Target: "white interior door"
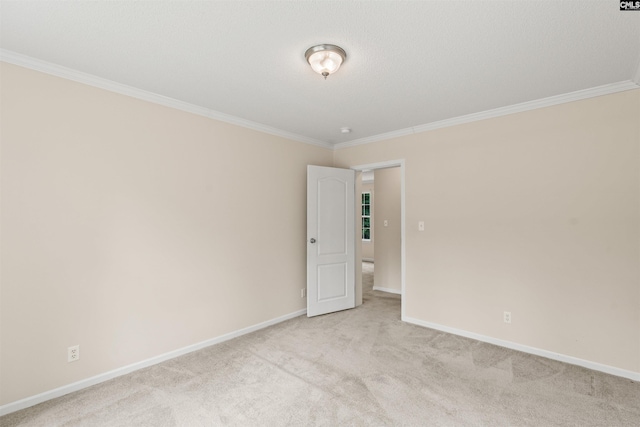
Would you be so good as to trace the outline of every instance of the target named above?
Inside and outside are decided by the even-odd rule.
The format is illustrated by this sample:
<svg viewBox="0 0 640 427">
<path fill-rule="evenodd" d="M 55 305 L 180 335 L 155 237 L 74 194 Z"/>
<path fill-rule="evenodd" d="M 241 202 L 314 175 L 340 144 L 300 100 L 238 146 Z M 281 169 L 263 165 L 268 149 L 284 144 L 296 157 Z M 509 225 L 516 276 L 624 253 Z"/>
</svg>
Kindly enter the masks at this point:
<svg viewBox="0 0 640 427">
<path fill-rule="evenodd" d="M 355 307 L 355 224 L 354 220 L 355 210 L 355 171 L 348 169 L 342 169 L 309 165 L 307 173 L 307 313 L 308 317 L 324 314 Z"/>
</svg>

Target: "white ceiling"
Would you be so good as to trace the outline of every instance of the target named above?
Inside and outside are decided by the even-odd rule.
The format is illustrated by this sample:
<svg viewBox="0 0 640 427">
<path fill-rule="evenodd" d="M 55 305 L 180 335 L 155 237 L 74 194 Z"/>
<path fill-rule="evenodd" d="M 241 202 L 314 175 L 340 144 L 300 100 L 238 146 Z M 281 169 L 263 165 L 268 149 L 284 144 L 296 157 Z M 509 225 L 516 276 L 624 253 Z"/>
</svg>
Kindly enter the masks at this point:
<svg viewBox="0 0 640 427">
<path fill-rule="evenodd" d="M 295 1 L 157 1 L 151 2 L 1 1 L 0 42 L 4 60 L 29 57 L 39 64 L 49 63 L 191 104 L 215 117 L 322 145 L 369 140 L 436 122 L 618 82 L 640 84 L 640 12 L 620 12 L 618 0 L 564 1 L 429 1 L 400 2 Z M 304 58 L 305 49 L 319 43 L 337 44 L 346 50 L 348 59 L 339 71 L 325 80 L 311 70 Z M 341 126 L 353 129 L 351 134 L 340 134 Z"/>
</svg>

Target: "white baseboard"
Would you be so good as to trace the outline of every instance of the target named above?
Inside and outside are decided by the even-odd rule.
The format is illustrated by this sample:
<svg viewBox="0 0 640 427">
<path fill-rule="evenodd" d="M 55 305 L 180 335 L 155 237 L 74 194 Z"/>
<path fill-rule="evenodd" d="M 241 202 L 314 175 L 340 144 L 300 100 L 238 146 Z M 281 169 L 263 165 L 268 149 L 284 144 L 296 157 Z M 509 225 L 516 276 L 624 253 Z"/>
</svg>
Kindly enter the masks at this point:
<svg viewBox="0 0 640 427">
<path fill-rule="evenodd" d="M 512 342 L 458 329 L 445 326 L 405 316 L 402 320 L 409 323 L 461 336 L 515 350 L 571 364 L 617 376 L 627 378 L 636 381 L 640 381 L 640 373 L 610 366 L 574 357 Z"/>
<path fill-rule="evenodd" d="M 374 258 L 362 258 L 362 259 L 363 262 L 367 262 L 374 263 Z"/>
<path fill-rule="evenodd" d="M 7 404 L 0 406 L 0 416 L 33 406 L 40 403 L 89 387 L 143 368 L 145 368 L 183 355 L 207 347 L 265 328 L 302 315 L 306 314 L 306 308 L 298 311 L 285 315 L 251 326 L 235 331 L 198 343 L 166 353 L 98 375 L 26 398 Z"/>
<path fill-rule="evenodd" d="M 401 291 L 396 289 L 389 288 L 383 287 L 374 286 L 373 289 L 373 290 L 391 293 L 401 295 Z"/>
</svg>

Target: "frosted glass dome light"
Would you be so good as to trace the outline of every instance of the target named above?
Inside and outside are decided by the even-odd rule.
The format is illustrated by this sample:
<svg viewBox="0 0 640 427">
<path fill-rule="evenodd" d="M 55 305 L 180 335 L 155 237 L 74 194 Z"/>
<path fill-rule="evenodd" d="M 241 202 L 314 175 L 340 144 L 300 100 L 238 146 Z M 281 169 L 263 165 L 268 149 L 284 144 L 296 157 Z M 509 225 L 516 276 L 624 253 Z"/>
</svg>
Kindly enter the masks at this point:
<svg viewBox="0 0 640 427">
<path fill-rule="evenodd" d="M 337 71 L 346 58 L 346 52 L 341 48 L 337 46 L 328 44 L 322 44 L 311 47 L 305 52 L 305 56 L 312 69 L 326 78 Z"/>
</svg>

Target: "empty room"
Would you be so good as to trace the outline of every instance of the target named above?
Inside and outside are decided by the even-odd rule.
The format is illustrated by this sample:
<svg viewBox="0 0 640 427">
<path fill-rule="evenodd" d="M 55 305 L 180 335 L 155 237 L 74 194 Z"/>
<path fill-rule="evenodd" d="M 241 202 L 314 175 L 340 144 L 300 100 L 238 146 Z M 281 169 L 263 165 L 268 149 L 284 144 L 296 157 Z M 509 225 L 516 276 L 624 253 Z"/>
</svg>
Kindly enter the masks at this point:
<svg viewBox="0 0 640 427">
<path fill-rule="evenodd" d="M 272 426 L 276 425 L 451 426 L 640 426 L 640 1 L 578 1 L 0 1 L 0 426 Z"/>
</svg>

